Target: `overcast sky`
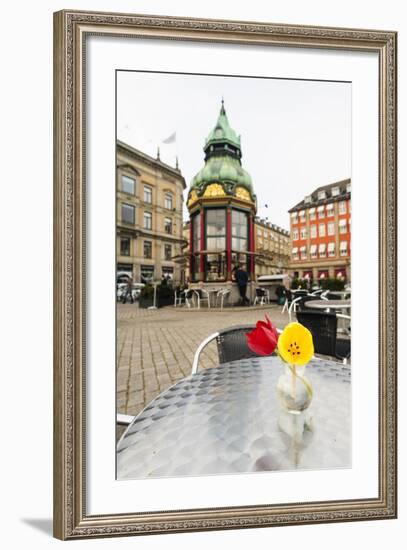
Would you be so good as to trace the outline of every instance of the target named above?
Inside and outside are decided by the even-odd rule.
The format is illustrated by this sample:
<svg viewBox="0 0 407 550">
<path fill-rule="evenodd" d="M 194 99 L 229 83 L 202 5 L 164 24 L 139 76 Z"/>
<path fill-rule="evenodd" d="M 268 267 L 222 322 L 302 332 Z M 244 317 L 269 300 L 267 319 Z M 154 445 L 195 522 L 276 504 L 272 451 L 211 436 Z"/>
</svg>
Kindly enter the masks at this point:
<svg viewBox="0 0 407 550">
<path fill-rule="evenodd" d="M 241 137 L 243 167 L 250 173 L 258 200 L 258 215 L 284 228 L 289 229 L 288 210 L 319 186 L 351 177 L 351 84 L 347 83 L 168 74 L 144 73 L 120 71 L 117 78 L 117 135 L 119 139 L 155 157 L 159 145 L 162 160 L 173 166 L 177 154 L 180 168 L 189 188 L 191 180 L 204 164 L 203 149 L 205 138 L 215 125 L 223 96 L 230 125 Z M 168 145 L 160 143 L 176 132 L 176 142 Z"/>
</svg>

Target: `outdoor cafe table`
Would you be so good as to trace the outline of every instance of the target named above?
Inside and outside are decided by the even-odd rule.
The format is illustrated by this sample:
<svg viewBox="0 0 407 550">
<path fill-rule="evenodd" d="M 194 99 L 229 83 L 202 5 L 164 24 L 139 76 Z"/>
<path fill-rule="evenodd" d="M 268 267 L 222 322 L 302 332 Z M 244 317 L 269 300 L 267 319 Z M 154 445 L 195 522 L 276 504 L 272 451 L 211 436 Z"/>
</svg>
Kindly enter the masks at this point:
<svg viewBox="0 0 407 550">
<path fill-rule="evenodd" d="M 243 359 L 204 370 L 180 381 L 158 396 L 134 419 L 118 443 L 117 464 L 117 479 L 141 479 L 159 477 L 218 474 L 286 470 L 351 467 L 351 367 L 331 361 L 314 358 L 307 366 L 306 375 L 315 390 L 312 402 L 307 412 L 296 415 L 282 411 L 276 392 L 276 384 L 284 369 L 280 359 L 274 356 Z"/>
<path fill-rule="evenodd" d="M 345 310 L 351 308 L 351 300 L 314 300 L 310 301 L 305 301 L 306 308 L 317 309 L 322 309 L 327 311 L 332 309 Z"/>
</svg>

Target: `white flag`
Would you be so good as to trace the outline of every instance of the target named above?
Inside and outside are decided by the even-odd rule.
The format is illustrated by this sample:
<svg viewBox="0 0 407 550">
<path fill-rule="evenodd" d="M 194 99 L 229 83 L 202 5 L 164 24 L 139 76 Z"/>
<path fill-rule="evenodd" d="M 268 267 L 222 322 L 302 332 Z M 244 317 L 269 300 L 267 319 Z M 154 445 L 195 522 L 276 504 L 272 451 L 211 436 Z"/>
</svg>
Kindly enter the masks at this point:
<svg viewBox="0 0 407 550">
<path fill-rule="evenodd" d="M 175 143 L 176 139 L 176 132 L 172 133 L 172 134 L 162 141 L 162 143 L 167 144 Z"/>
</svg>

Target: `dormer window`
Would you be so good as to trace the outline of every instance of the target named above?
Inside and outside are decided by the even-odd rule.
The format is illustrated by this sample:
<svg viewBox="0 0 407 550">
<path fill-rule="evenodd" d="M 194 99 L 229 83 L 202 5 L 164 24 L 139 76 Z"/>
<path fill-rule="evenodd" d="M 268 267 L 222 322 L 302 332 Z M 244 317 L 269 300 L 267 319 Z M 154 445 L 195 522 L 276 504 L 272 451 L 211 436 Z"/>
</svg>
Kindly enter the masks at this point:
<svg viewBox="0 0 407 550">
<path fill-rule="evenodd" d="M 332 190 L 332 194 L 333 198 L 334 196 L 338 196 L 340 191 L 339 188 L 340 187 L 333 187 Z"/>
<path fill-rule="evenodd" d="M 309 195 L 305 197 L 304 202 L 307 203 L 311 203 L 311 196 Z"/>
<path fill-rule="evenodd" d="M 346 187 L 346 192 L 349 193 L 351 192 L 351 185 L 349 182 Z"/>
<path fill-rule="evenodd" d="M 326 197 L 326 193 L 323 189 L 323 191 L 319 191 L 318 194 L 318 200 L 324 200 Z"/>
</svg>

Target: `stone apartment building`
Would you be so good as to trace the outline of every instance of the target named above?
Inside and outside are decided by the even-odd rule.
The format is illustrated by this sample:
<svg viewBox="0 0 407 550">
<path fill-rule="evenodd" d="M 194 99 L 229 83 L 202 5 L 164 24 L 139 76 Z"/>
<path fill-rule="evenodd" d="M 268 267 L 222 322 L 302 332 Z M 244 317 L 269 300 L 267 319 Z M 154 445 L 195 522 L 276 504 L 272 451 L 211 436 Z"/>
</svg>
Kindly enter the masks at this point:
<svg viewBox="0 0 407 550">
<path fill-rule="evenodd" d="M 161 279 L 163 275 L 173 280 L 176 285 L 183 281 L 185 275 L 182 266 L 174 260 L 182 253 L 184 241 L 182 233 L 183 229 L 182 213 L 183 203 L 183 191 L 186 187 L 184 179 L 178 167 L 169 166 L 160 160 L 159 154 L 154 158 L 120 141 L 117 141 L 117 172 L 116 195 L 117 217 L 116 222 L 117 244 L 117 273 L 128 273 L 132 275 L 134 282 L 147 282 Z"/>
</svg>

